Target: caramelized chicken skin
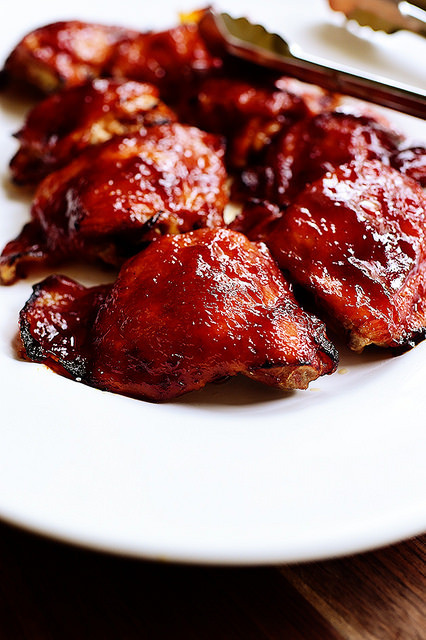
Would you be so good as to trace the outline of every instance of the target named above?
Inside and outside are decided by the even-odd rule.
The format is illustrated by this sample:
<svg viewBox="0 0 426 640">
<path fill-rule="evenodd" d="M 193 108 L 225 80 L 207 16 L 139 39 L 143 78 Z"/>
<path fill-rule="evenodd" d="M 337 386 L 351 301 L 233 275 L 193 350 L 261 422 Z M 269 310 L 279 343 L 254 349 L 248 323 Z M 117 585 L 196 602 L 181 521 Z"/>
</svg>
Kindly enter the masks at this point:
<svg viewBox="0 0 426 640">
<path fill-rule="evenodd" d="M 7 244 L 0 259 L 0 275 L 4 284 L 9 284 L 21 275 L 22 269 L 30 267 L 33 257 L 36 261 L 48 264 L 57 264 L 68 258 L 100 259 L 104 262 L 117 265 L 159 234 L 184 232 L 201 227 L 214 227 L 223 225 L 223 210 L 228 198 L 227 177 L 223 163 L 224 150 L 220 138 L 192 127 L 171 123 L 150 127 L 128 136 L 117 136 L 102 144 L 87 148 L 65 167 L 48 175 L 37 188 L 32 208 L 32 220 L 17 239 Z"/>
<path fill-rule="evenodd" d="M 306 185 L 322 176 L 325 172 L 345 163 L 355 160 L 360 162 L 371 159 L 380 159 L 388 165 L 390 154 L 397 150 L 401 137 L 372 118 L 337 112 L 325 112 L 298 122 L 278 136 L 267 149 L 264 160 L 256 167 L 250 167 L 242 172 L 240 181 L 236 188 L 237 193 L 267 200 L 286 207 Z"/>
<path fill-rule="evenodd" d="M 119 78 L 127 78 L 152 83 L 160 87 L 161 95 L 173 103 L 178 101 L 181 92 L 194 83 L 198 79 L 222 66 L 222 59 L 211 54 L 200 34 L 197 22 L 189 22 L 165 31 L 138 34 L 134 37 L 125 39 L 117 46 L 114 56 L 106 74 Z"/>
<path fill-rule="evenodd" d="M 7 78 L 36 87 L 45 93 L 80 84 L 99 76 L 131 79 L 154 83 L 170 96 L 185 82 L 191 82 L 195 77 L 221 65 L 221 60 L 211 55 L 200 35 L 196 23 L 183 24 L 165 31 L 141 33 L 125 28 L 71 21 L 46 25 L 26 35 L 13 50 L 5 63 L 4 72 Z"/>
<path fill-rule="evenodd" d="M 88 363 L 91 350 L 91 330 L 99 308 L 112 288 L 110 284 L 87 288 L 66 277 L 53 275 L 33 287 L 33 294 L 21 312 L 19 321 L 22 357 L 35 362 L 42 362 L 58 373 L 79 380 L 86 379 L 89 374 Z"/>
<path fill-rule="evenodd" d="M 288 76 L 281 76 L 276 79 L 275 84 L 276 88 L 282 91 L 290 92 L 293 95 L 302 99 L 308 111 L 311 116 L 326 112 L 333 112 L 340 106 L 342 99 L 342 95 L 330 92 L 318 86 L 307 83 Z"/>
<path fill-rule="evenodd" d="M 138 131 L 141 127 L 176 121 L 175 113 L 159 99 L 159 91 L 153 85 L 131 81 L 120 81 L 109 79 L 98 79 L 82 85 L 63 90 L 48 97 L 39 103 L 30 111 L 22 128 L 16 135 L 21 146 L 10 163 L 13 178 L 16 183 L 23 184 L 39 181 L 49 173 L 63 166 L 73 159 L 77 153 L 87 146 L 104 142 L 113 136 Z"/>
<path fill-rule="evenodd" d="M 252 68 L 246 78 L 242 70 L 230 72 L 226 67 L 223 73 L 208 77 L 200 82 L 189 96 L 183 95 L 188 104 L 179 105 L 179 111 L 187 122 L 195 123 L 203 129 L 227 136 L 227 162 L 232 169 L 244 167 L 253 154 L 257 154 L 281 131 L 286 130 L 294 122 L 307 115 L 308 110 L 302 97 L 283 89 L 277 89 L 274 76 L 270 77 L 264 72 L 261 78 Z"/>
<path fill-rule="evenodd" d="M 39 285 L 21 313 L 20 322 L 22 338 L 28 357 L 99 388 L 156 401 L 165 401 L 202 387 L 209 382 L 240 373 L 281 389 L 306 388 L 311 380 L 336 370 L 337 352 L 325 336 L 324 324 L 298 307 L 290 289 L 264 245 L 251 243 L 245 236 L 226 229 L 203 229 L 191 233 L 159 238 L 123 266 L 113 287 L 87 289 L 68 279 L 54 276 Z"/>
<path fill-rule="evenodd" d="M 277 222 L 271 225 L 267 239 L 268 246 L 282 268 L 288 270 L 294 280 L 311 291 L 332 322 L 346 330 L 349 335 L 349 347 L 360 352 L 366 345 L 375 344 L 384 347 L 408 345 L 423 335 L 426 324 L 426 198 L 418 183 L 378 161 L 365 161 L 341 166 L 307 187 Z"/>
<path fill-rule="evenodd" d="M 75 86 L 102 75 L 109 66 L 113 55 L 119 42 L 136 36 L 136 32 L 124 28 L 94 24 L 74 20 L 55 23 L 43 26 L 27 34 L 13 50 L 6 61 L 4 69 L 6 77 L 25 85 L 32 85 L 46 94 L 65 87 Z"/>
</svg>

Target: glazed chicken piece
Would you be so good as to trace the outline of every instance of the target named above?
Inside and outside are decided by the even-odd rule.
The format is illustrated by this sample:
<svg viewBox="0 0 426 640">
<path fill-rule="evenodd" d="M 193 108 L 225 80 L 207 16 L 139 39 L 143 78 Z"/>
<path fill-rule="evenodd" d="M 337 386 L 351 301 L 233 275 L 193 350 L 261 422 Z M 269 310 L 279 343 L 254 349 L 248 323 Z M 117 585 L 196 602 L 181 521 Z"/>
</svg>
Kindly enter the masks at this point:
<svg viewBox="0 0 426 640">
<path fill-rule="evenodd" d="M 342 166 L 307 187 L 279 220 L 271 225 L 267 241 L 269 248 L 282 269 L 288 270 L 294 280 L 311 292 L 331 323 L 346 330 L 349 335 L 349 347 L 355 351 L 360 351 L 370 343 L 384 347 L 412 346 L 418 338 L 423 338 L 426 322 L 426 198 L 420 186 L 414 181 L 378 161 L 366 161 L 362 164 L 352 163 Z"/>
<path fill-rule="evenodd" d="M 291 77 L 281 76 L 275 80 L 275 87 L 282 91 L 290 92 L 292 95 L 297 96 L 302 99 L 308 111 L 311 116 L 326 112 L 332 112 L 337 110 L 341 104 L 342 95 L 330 92 L 318 86 L 307 83 Z"/>
<path fill-rule="evenodd" d="M 92 348 L 91 341 L 91 331 L 99 309 L 111 289 L 111 285 L 103 285 L 87 288 L 68 278 L 60 276 L 51 276 L 33 287 L 33 294 L 20 314 L 19 326 L 20 330 L 20 341 L 17 345 L 20 357 L 36 362 L 42 362 L 58 373 L 79 381 L 88 377 L 88 359 Z"/>
<path fill-rule="evenodd" d="M 225 229 L 202 229 L 191 233 L 159 238 L 123 266 L 115 285 L 87 289 L 66 277 L 52 276 L 37 286 L 20 315 L 21 337 L 29 359 L 44 363 L 59 372 L 98 388 L 153 401 L 165 401 L 202 387 L 208 383 L 241 373 L 251 378 L 282 389 L 306 388 L 311 381 L 336 369 L 337 353 L 326 337 L 323 324 L 298 306 L 287 283 L 264 245 L 251 243 L 245 236 Z"/>
<path fill-rule="evenodd" d="M 224 151 L 221 139 L 192 127 L 171 123 L 147 128 L 131 135 L 117 136 L 102 144 L 87 148 L 65 167 L 48 175 L 40 184 L 36 192 L 31 212 L 32 220 L 26 225 L 18 238 L 7 244 L 0 259 L 0 276 L 3 284 L 10 284 L 34 263 L 52 265 L 74 258 L 86 260 L 99 259 L 108 264 L 118 265 L 159 234 L 184 232 L 203 227 L 215 227 L 223 225 L 223 211 L 228 198 L 227 177 L 223 162 Z"/>
<path fill-rule="evenodd" d="M 242 172 L 240 181 L 236 184 L 235 193 L 238 198 L 249 196 L 268 200 L 282 206 L 287 206 L 306 185 L 322 176 L 325 172 L 345 163 L 355 160 L 361 162 L 372 159 L 379 159 L 389 165 L 389 155 L 397 150 L 400 139 L 398 135 L 372 118 L 337 112 L 332 113 L 326 112 L 296 123 L 287 131 L 277 137 L 267 149 L 265 157 L 258 166 L 246 169 Z"/>
<path fill-rule="evenodd" d="M 91 24 L 75 20 L 73 21 L 59 22 L 40 27 L 26 35 L 13 50 L 7 59 L 4 68 L 5 77 L 20 84 L 33 86 L 45 93 L 49 93 L 67 87 L 79 85 L 91 79 L 104 75 L 110 64 L 119 42 L 136 37 L 137 32 L 119 27 Z"/>
<path fill-rule="evenodd" d="M 129 134 L 143 127 L 162 124 L 176 120 L 175 113 L 159 99 L 159 91 L 153 85 L 131 81 L 120 81 L 109 79 L 98 79 L 82 85 L 63 90 L 46 98 L 30 111 L 23 127 L 16 135 L 21 146 L 10 163 L 13 178 L 16 183 L 23 184 L 38 182 L 49 173 L 64 166 L 87 146 L 101 143 L 116 135 Z"/>
<path fill-rule="evenodd" d="M 160 87 L 161 94 L 168 101 L 172 103 L 178 102 L 182 93 L 206 74 L 214 71 L 222 66 L 222 59 L 211 54 L 199 32 L 197 23 L 190 22 L 165 31 L 159 32 L 137 34 L 136 37 L 124 40 L 119 44 L 106 74 L 119 78 L 127 78 L 152 83 Z"/>
<path fill-rule="evenodd" d="M 244 167 L 252 156 L 259 153 L 280 131 L 287 130 L 291 124 L 307 115 L 308 111 L 303 98 L 285 90 L 277 89 L 274 76 L 267 75 L 265 71 L 260 78 L 251 67 L 249 75 L 242 65 L 240 69 L 233 69 L 229 73 L 208 77 L 201 82 L 188 97 L 184 95 L 187 104 L 180 104 L 178 108 L 180 114 L 184 119 L 208 131 L 225 135 L 227 142 L 227 163 L 230 168 L 235 169 Z"/>
<path fill-rule="evenodd" d="M 211 55 L 200 36 L 196 23 L 183 24 L 166 31 L 141 33 L 124 28 L 72 21 L 46 25 L 26 35 L 11 53 L 5 64 L 4 73 L 7 79 L 26 85 L 34 86 L 45 93 L 80 84 L 100 76 L 132 79 L 157 84 L 166 93 L 171 94 L 185 81 L 192 81 L 196 76 L 221 65 L 221 60 Z"/>
</svg>

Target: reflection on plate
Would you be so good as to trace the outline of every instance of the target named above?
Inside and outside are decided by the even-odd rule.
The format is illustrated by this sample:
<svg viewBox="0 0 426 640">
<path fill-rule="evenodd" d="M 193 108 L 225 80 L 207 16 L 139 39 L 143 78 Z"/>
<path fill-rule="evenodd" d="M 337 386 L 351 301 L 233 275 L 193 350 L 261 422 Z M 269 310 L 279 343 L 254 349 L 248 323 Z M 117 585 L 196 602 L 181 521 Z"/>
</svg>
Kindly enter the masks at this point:
<svg viewBox="0 0 426 640">
<path fill-rule="evenodd" d="M 0 429 L 0 516 L 23 526 L 62 539 L 98 548 L 137 556 L 198 562 L 251 563 L 280 562 L 318 558 L 366 549 L 418 533 L 426 528 L 425 415 L 426 344 L 422 344 L 398 358 L 373 350 L 359 357 L 342 349 L 338 373 L 313 383 L 307 392 L 281 393 L 241 378 L 207 388 L 166 405 L 154 405 L 91 389 L 55 375 L 41 365 L 24 364 L 15 358 L 12 345 L 19 310 L 31 292 L 31 285 L 46 273 L 0 291 L 0 383 L 2 391 L 2 417 Z M 301 12 L 276 0 L 263 4 L 235 1 L 217 4 L 235 15 L 243 14 L 298 40 L 305 49 L 386 74 L 390 70 L 414 84 L 424 83 L 416 63 L 425 44 L 411 34 L 398 34 L 391 39 L 365 30 L 348 36 L 338 16 L 331 15 L 323 2 L 312 0 Z M 8 22 L 0 25 L 1 61 L 25 31 L 65 17 L 128 25 L 141 29 L 173 25 L 178 10 L 194 7 L 187 1 L 160 1 L 150 7 L 150 14 L 134 16 L 134 2 L 75 2 L 71 5 L 50 0 L 36 6 L 19 0 L 11 6 Z M 31 195 L 10 185 L 6 168 L 16 146 L 11 135 L 20 125 L 27 106 L 0 96 L 0 163 L 2 175 L 0 244 L 17 234 L 27 215 Z M 391 119 L 413 138 L 426 140 L 426 123 L 396 114 Z M 61 270 L 89 285 L 107 279 L 105 272 L 77 268 Z"/>
</svg>

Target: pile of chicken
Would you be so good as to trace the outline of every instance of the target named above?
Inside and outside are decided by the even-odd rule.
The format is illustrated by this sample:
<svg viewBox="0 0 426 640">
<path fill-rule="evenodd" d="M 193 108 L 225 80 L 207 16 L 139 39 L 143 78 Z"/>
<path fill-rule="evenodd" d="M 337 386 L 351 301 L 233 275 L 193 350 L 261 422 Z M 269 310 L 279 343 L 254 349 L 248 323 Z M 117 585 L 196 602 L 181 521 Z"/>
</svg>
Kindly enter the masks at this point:
<svg viewBox="0 0 426 640">
<path fill-rule="evenodd" d="M 1 283 L 10 285 L 37 265 L 53 268 L 69 260 L 100 261 L 120 270 L 115 283 L 87 288 L 66 277 L 53 274 L 37 285 L 20 315 L 20 333 L 25 356 L 88 385 L 144 399 L 163 401 L 239 373 L 282 389 L 302 389 L 319 376 L 334 372 L 337 366 L 337 351 L 326 335 L 326 324 L 347 336 L 349 347 L 358 352 L 371 343 L 383 347 L 411 346 L 425 334 L 426 309 L 426 148 L 411 146 L 372 110 L 348 111 L 339 97 L 210 50 L 202 30 L 202 14 L 195 14 L 193 20 L 161 33 L 146 33 L 74 21 L 51 24 L 28 34 L 11 53 L 2 72 L 5 84 L 31 85 L 47 95 L 30 112 L 18 134 L 19 148 L 10 165 L 14 182 L 35 185 L 31 217 L 17 238 L 7 244 L 0 259 Z M 294 284 L 320 318 L 300 306 L 293 292 Z M 229 201 L 240 204 L 240 212 L 231 222 L 225 215 Z"/>
</svg>

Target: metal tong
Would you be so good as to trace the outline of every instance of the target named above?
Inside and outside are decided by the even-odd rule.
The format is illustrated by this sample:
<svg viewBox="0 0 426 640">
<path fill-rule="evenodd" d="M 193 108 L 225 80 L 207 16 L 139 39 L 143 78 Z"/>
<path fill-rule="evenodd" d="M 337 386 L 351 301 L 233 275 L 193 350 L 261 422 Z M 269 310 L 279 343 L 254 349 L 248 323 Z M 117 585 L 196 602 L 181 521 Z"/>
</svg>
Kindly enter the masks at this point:
<svg viewBox="0 0 426 640">
<path fill-rule="evenodd" d="M 426 0 L 413 0 L 410 2 L 403 0 L 329 0 L 330 7 L 334 10 L 343 13 L 348 20 L 355 20 L 362 26 L 368 26 L 375 30 L 385 31 L 387 33 L 394 33 L 400 30 L 407 30 L 422 36 L 426 38 Z"/>
<path fill-rule="evenodd" d="M 358 73 L 343 65 L 329 65 L 314 57 L 306 55 L 285 41 L 281 36 L 267 31 L 263 26 L 249 22 L 246 18 L 232 18 L 228 13 L 217 13 L 210 9 L 206 9 L 200 23 L 200 29 L 204 37 L 211 46 L 259 65 L 274 69 L 303 81 L 318 85 L 327 90 L 351 96 L 422 118 L 426 120 L 426 90 L 391 81 L 385 83 L 382 78 L 372 74 Z"/>
</svg>

